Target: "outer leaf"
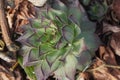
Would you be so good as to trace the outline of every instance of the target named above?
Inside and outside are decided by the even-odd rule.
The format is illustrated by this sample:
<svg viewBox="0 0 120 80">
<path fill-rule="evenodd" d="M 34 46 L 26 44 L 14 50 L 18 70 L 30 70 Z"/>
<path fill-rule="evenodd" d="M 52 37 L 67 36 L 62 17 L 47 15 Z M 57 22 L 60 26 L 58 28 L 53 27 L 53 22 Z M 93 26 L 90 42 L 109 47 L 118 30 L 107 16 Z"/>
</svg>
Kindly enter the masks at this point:
<svg viewBox="0 0 120 80">
<path fill-rule="evenodd" d="M 65 12 L 68 10 L 65 4 L 63 3 L 59 0 L 54 0 L 53 2 L 55 3 L 51 4 L 54 6 L 51 6 L 55 9 L 64 11 Z"/>
<path fill-rule="evenodd" d="M 35 73 L 38 80 L 46 80 L 44 76 L 43 72 L 41 68 L 41 64 L 40 64 L 36 66 L 35 69 Z"/>
<path fill-rule="evenodd" d="M 56 79 L 61 80 L 71 80 L 66 77 L 66 76 L 64 67 L 59 67 L 58 70 L 57 70 L 54 72 L 55 76 Z"/>
<path fill-rule="evenodd" d="M 68 23 L 67 14 L 65 12 L 58 10 L 50 9 L 46 15 L 46 17 L 47 15 L 50 19 L 55 20 L 57 16 L 62 23 L 63 24 L 64 22 L 64 25 L 67 21 Z M 57 23 L 57 25 L 58 25 L 58 24 Z"/>
<path fill-rule="evenodd" d="M 42 60 L 42 63 L 38 63 L 35 67 L 35 73 L 38 80 L 46 80 L 49 76 L 51 72 L 50 68 L 46 60 Z"/>
<path fill-rule="evenodd" d="M 87 51 L 83 51 L 80 55 L 81 56 L 77 57 L 78 61 L 78 64 L 77 68 L 82 71 L 85 71 L 90 65 L 92 57 L 92 53 L 88 50 Z"/>
<path fill-rule="evenodd" d="M 100 41 L 98 37 L 99 36 L 96 36 L 94 32 L 95 32 L 95 27 L 96 29 L 95 23 L 94 23 L 89 20 L 88 19 L 85 15 L 85 13 L 81 18 L 81 23 L 80 21 L 81 25 L 81 28 L 80 26 L 81 30 L 81 34 L 77 37 L 80 38 L 84 38 L 86 46 L 88 46 L 86 47 L 92 51 L 95 51 L 98 46 L 100 45 Z M 98 44 L 95 44 L 96 43 Z M 93 44 L 94 44 L 94 45 L 93 46 Z"/>
<path fill-rule="evenodd" d="M 73 54 L 78 57 L 81 53 L 82 51 L 87 50 L 87 48 L 84 41 L 84 38 L 82 38 L 78 40 L 73 43 L 74 48 L 73 49 Z"/>
<path fill-rule="evenodd" d="M 40 49 L 34 50 L 32 50 L 32 46 L 31 48 L 26 48 L 26 49 L 25 53 L 27 53 L 23 55 L 25 56 L 23 59 L 24 62 L 23 63 L 24 66 L 28 66 L 35 65 L 38 61 L 39 63 L 38 59 L 39 61 L 39 55 L 40 57 L 39 52 L 38 50 Z M 25 47 L 26 46 L 22 47 L 25 48 Z M 34 49 L 34 48 L 33 47 L 33 49 Z M 36 53 L 36 51 L 37 51 L 37 52 Z"/>
<path fill-rule="evenodd" d="M 22 65 L 23 61 L 23 58 L 21 57 L 19 57 L 18 60 L 19 63 L 24 69 L 27 74 L 28 77 L 33 80 L 36 80 L 35 72 L 34 71 L 34 67 L 30 66 L 32 67 L 25 67 Z"/>
<path fill-rule="evenodd" d="M 51 72 L 50 66 L 49 65 L 45 59 L 42 63 L 41 69 L 42 69 L 44 76 L 45 80 L 50 76 Z"/>
<path fill-rule="evenodd" d="M 59 67 L 58 70 L 55 71 L 55 77 L 59 80 L 76 80 L 74 78 L 76 70 L 77 62 L 76 57 L 75 59 L 74 55 L 70 55 L 66 57 L 65 65 L 63 67 Z M 71 65 L 72 65 L 72 66 L 71 67 Z"/>
<path fill-rule="evenodd" d="M 70 13 L 68 14 L 72 16 L 70 17 L 73 21 L 79 25 L 80 25 L 79 21 L 81 21 L 81 17 L 82 15 L 78 13 L 81 13 L 80 9 L 76 8 L 70 8 L 68 13 Z"/>
<path fill-rule="evenodd" d="M 70 80 L 75 80 L 75 76 L 77 64 L 77 60 L 75 56 L 74 55 L 70 55 L 66 57 L 65 68 L 66 77 Z"/>
</svg>

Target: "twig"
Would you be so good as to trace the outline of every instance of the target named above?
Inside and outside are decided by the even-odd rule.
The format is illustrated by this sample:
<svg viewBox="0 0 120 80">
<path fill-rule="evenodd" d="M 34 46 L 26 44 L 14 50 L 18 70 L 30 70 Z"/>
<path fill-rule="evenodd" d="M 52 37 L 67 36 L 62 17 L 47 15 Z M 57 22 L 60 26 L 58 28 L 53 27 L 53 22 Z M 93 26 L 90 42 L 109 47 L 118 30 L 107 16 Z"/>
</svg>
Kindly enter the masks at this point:
<svg viewBox="0 0 120 80">
<path fill-rule="evenodd" d="M 17 51 L 18 50 L 18 46 L 15 45 L 12 41 L 10 37 L 9 28 L 9 27 L 6 17 L 4 9 L 5 5 L 5 0 L 0 0 L 0 24 L 2 32 L 3 38 L 7 47 L 9 50 L 10 51 Z"/>
<path fill-rule="evenodd" d="M 14 70 L 18 65 L 20 63 L 16 62 L 10 69 L 11 71 L 15 71 Z"/>
<path fill-rule="evenodd" d="M 120 69 L 120 66 L 109 65 L 107 64 L 103 64 L 93 69 L 89 69 L 85 71 L 90 72 L 92 72 L 98 70 L 99 70 L 104 67 L 117 69 Z"/>
<path fill-rule="evenodd" d="M 120 69 L 120 66 L 108 65 L 106 64 L 105 66 L 110 68 L 119 69 Z"/>
<path fill-rule="evenodd" d="M 105 66 L 105 64 L 103 64 L 93 69 L 91 69 L 85 70 L 88 72 L 92 72 L 98 70 L 99 70 Z"/>
</svg>

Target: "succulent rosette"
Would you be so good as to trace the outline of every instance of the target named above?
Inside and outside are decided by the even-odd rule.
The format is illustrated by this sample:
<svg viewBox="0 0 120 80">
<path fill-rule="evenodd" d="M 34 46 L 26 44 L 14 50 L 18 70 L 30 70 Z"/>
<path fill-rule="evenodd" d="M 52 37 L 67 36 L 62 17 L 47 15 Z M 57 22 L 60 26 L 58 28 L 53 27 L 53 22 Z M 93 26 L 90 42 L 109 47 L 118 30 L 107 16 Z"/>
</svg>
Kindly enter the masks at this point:
<svg viewBox="0 0 120 80">
<path fill-rule="evenodd" d="M 30 19 L 28 24 L 23 27 L 24 31 L 23 35 L 16 40 L 22 43 L 21 53 L 23 57 L 23 63 L 24 67 L 26 67 L 26 73 L 28 70 L 28 74 L 35 74 L 37 78 L 37 80 L 45 80 L 51 75 L 52 75 L 59 80 L 75 80 L 75 76 L 76 70 L 78 70 L 82 71 L 86 69 L 90 65 L 92 57 L 93 57 L 96 49 L 97 49 L 99 40 L 97 36 L 94 32 L 95 30 L 95 23 L 91 22 L 87 17 L 85 12 L 81 6 L 69 8 L 66 6 L 61 2 L 58 0 L 56 5 L 55 5 L 51 8 L 49 8 L 41 10 L 38 17 L 34 19 Z M 30 67 L 27 69 L 28 66 L 30 66 Z M 32 68 L 33 69 L 29 69 L 30 68 Z"/>
</svg>

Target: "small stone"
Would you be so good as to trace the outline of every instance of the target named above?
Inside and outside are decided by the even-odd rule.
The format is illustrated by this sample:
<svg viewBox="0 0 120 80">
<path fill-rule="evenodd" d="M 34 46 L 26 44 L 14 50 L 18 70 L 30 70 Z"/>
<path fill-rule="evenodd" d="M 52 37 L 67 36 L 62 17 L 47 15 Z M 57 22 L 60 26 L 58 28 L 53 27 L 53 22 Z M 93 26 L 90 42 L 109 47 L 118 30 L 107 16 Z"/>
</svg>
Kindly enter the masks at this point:
<svg viewBox="0 0 120 80">
<path fill-rule="evenodd" d="M 47 0 L 27 0 L 29 1 L 34 5 L 40 7 L 41 7 L 45 4 Z"/>
</svg>

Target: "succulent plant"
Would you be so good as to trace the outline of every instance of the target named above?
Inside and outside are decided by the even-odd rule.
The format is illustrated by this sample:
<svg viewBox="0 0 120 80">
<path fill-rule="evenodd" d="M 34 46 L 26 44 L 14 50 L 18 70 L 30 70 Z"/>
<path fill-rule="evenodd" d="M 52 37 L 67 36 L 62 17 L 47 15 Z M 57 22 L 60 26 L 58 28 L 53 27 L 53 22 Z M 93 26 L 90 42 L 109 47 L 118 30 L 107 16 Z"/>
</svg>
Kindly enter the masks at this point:
<svg viewBox="0 0 120 80">
<path fill-rule="evenodd" d="M 75 76 L 76 70 L 84 71 L 90 65 L 92 57 L 94 56 L 94 53 L 98 46 L 99 39 L 98 38 L 95 34 L 94 32 L 95 30 L 95 23 L 92 22 L 88 19 L 86 14 L 82 7 L 83 6 L 72 7 L 70 8 L 66 6 L 61 2 L 59 0 L 55 0 L 57 1 L 56 5 L 55 3 L 52 8 L 45 9 L 41 11 L 38 17 L 38 18 L 28 20 L 31 22 L 23 27 L 24 31 L 24 34 L 16 40 L 22 43 L 21 54 L 23 54 L 23 62 L 22 64 L 20 59 L 21 66 L 23 64 L 25 68 L 26 67 L 30 66 L 32 68 L 31 71 L 29 69 L 25 69 L 25 71 L 32 74 L 35 73 L 37 80 L 45 80 L 51 75 L 52 75 L 59 80 L 75 80 Z"/>
<path fill-rule="evenodd" d="M 100 21 L 100 20 L 104 18 L 102 17 L 106 14 L 109 7 L 106 0 L 80 0 L 80 1 L 85 7 L 90 19 L 92 20 L 96 20 Z"/>
</svg>

